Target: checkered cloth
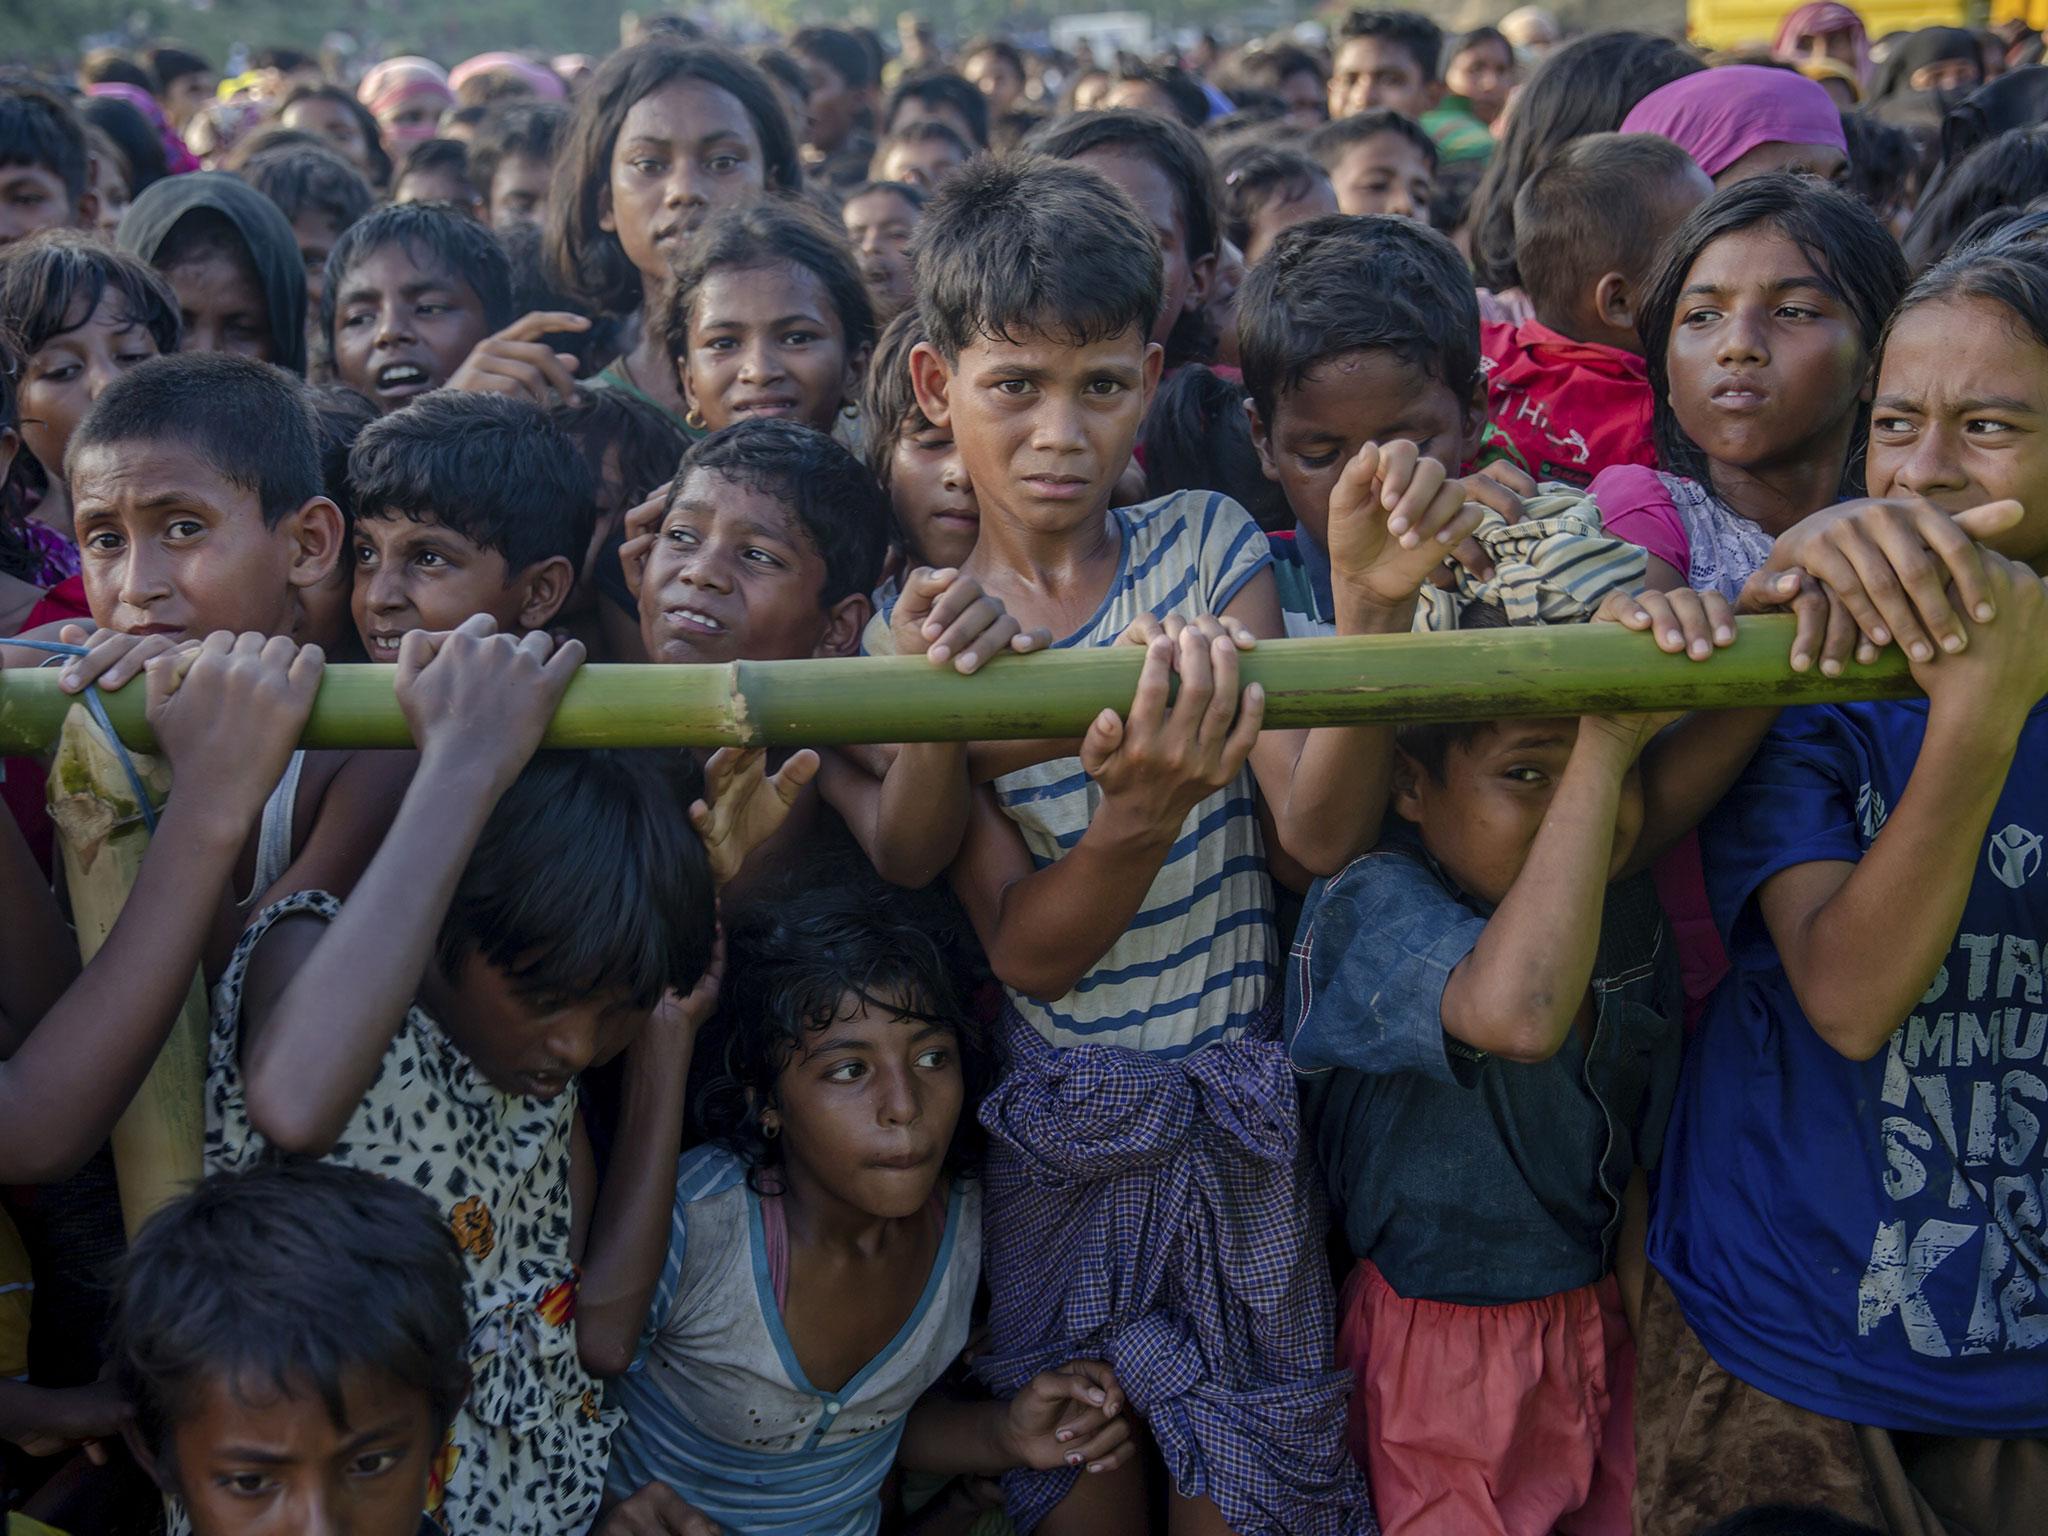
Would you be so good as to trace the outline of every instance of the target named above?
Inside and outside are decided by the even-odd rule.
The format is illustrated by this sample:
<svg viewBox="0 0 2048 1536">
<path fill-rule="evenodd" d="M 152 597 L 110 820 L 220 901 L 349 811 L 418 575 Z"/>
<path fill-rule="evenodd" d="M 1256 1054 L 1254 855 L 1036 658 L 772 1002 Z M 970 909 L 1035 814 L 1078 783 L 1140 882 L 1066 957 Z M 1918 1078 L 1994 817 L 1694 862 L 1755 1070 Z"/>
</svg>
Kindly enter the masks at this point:
<svg viewBox="0 0 2048 1536">
<path fill-rule="evenodd" d="M 1277 997 L 1249 1036 L 1171 1061 L 1115 1047 L 1054 1048 L 1011 1009 L 1004 1018 L 1013 1067 L 980 1111 L 992 1139 L 985 1186 L 985 1272 L 993 1295 L 988 1344 L 975 1366 L 997 1395 L 1012 1395 L 1037 1373 L 1080 1357 L 1110 1362 L 1182 1494 L 1209 1496 L 1239 1536 L 1377 1536 L 1365 1487 L 1342 1441 L 1349 1377 L 1333 1368 L 1334 1306 L 1324 1247 L 1326 1204 L 1299 1135 L 1296 1087 L 1278 1035 Z M 1005 1479 L 1010 1514 L 1027 1532 L 1072 1489 L 1077 1472 L 1013 1472 Z"/>
<path fill-rule="evenodd" d="M 1455 592 L 1425 585 L 1420 595 L 1414 629 L 1442 632 L 1458 629 L 1461 611 L 1476 602 L 1503 609 L 1510 624 L 1567 623 L 1587 619 L 1611 590 L 1640 591 L 1645 577 L 1645 550 L 1604 531 L 1599 506 L 1584 492 L 1549 484 L 1537 495 L 1525 499 L 1521 521 L 1511 524 L 1489 508 L 1474 537 L 1495 564 L 1495 574 L 1483 579 L 1454 564 Z"/>
</svg>

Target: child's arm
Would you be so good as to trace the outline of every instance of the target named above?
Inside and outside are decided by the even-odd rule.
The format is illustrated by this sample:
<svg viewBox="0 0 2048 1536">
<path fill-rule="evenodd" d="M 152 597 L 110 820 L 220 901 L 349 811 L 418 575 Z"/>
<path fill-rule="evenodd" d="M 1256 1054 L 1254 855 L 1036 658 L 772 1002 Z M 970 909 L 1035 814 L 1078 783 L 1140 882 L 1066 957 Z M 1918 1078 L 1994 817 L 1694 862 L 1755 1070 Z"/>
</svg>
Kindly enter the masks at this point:
<svg viewBox="0 0 2048 1536">
<path fill-rule="evenodd" d="M 0 1061 L 12 1055 L 78 976 L 76 943 L 49 885 L 12 816 L 0 812 L 0 910 L 8 916 L 0 925 Z"/>
<path fill-rule="evenodd" d="M 1063 1466 L 1080 1468 L 1089 1474 L 1107 1473 L 1125 1464 L 1136 1452 L 1120 1386 L 1110 1368 L 1100 1361 L 1078 1360 L 1035 1376 L 1011 1400 L 966 1402 L 935 1391 L 926 1393 L 908 1415 L 897 1458 L 911 1470 L 943 1476 L 974 1475 L 991 1476 L 1015 1469 L 1055 1470 Z"/>
<path fill-rule="evenodd" d="M 352 895 L 331 925 L 307 920 L 278 924 L 251 958 L 244 1002 L 242 1049 L 250 1123 L 284 1151 L 320 1156 L 330 1148 L 364 1095 L 414 998 L 457 883 L 494 804 L 530 757 L 584 653 L 578 641 L 557 648 L 544 632 L 517 638 L 495 635 L 489 617 L 479 615 L 448 634 L 411 633 L 401 647 L 395 687 L 421 755 L 397 816 Z"/>
<path fill-rule="evenodd" d="M 318 647 L 299 648 L 287 639 L 217 633 L 207 638 L 185 668 L 172 656 L 149 665 L 149 720 L 175 771 L 174 788 L 121 914 L 100 950 L 0 1072 L 0 1182 L 45 1182 L 71 1172 L 99 1147 L 149 1071 L 190 986 L 215 914 L 210 894 L 225 885 L 248 833 L 291 753 L 312 707 L 323 665 Z M 59 942 L 73 954 L 73 941 L 67 932 Z"/>
<path fill-rule="evenodd" d="M 1244 689 L 1240 708 L 1235 647 L 1226 637 L 1207 642 L 1191 628 L 1174 644 L 1159 635 L 1150 642 L 1127 721 L 1106 709 L 1091 726 L 1079 759 L 1103 795 L 1083 836 L 1055 862 L 1037 869 L 1016 827 L 985 797 L 978 798 L 953 880 L 999 979 L 1027 996 L 1052 1000 L 1066 995 L 1108 951 L 1136 915 L 1193 808 L 1232 782 L 1252 750 L 1263 718 L 1264 694 L 1255 684 Z M 1180 675 L 1179 696 L 1167 702 L 1173 672 Z"/>
<path fill-rule="evenodd" d="M 2010 770 L 2026 715 L 2048 690 L 2048 591 L 2033 572 L 1986 551 L 1984 596 L 1999 616 L 1993 623 L 1971 626 L 1965 650 L 1913 665 L 1914 676 L 1928 696 L 1927 729 L 1906 787 L 1861 860 L 1819 860 L 1785 868 L 1759 887 L 1758 908 L 1803 1011 L 1819 1035 L 1844 1056 L 1861 1061 L 1876 1055 L 1926 990 L 1950 951 L 1977 869 L 1985 832 Z"/>
</svg>

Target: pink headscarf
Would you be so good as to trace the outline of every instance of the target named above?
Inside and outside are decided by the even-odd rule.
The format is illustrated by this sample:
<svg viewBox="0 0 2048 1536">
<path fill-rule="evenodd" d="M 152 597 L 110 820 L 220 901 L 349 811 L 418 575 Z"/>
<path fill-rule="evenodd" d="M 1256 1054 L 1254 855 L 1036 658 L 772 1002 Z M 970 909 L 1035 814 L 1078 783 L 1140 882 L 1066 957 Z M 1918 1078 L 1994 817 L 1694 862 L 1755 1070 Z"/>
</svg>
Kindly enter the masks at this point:
<svg viewBox="0 0 2048 1536">
<path fill-rule="evenodd" d="M 1869 41 L 1864 23 L 1856 11 L 1833 0 L 1813 0 L 1789 12 L 1780 23 L 1773 46 L 1773 52 L 1781 57 L 1796 58 L 1801 37 L 1822 37 L 1846 31 L 1853 36 L 1854 68 L 1859 84 L 1869 84 L 1871 64 Z"/>
<path fill-rule="evenodd" d="M 1757 146 L 1770 143 L 1823 144 L 1848 152 L 1839 110 L 1823 86 L 1787 69 L 1737 65 L 1704 70 L 1661 87 L 1644 98 L 1625 118 L 1621 132 L 1657 134 L 1683 147 L 1709 177 L 1714 177 Z"/>
<path fill-rule="evenodd" d="M 457 91 L 471 78 L 488 73 L 502 73 L 512 75 L 528 83 L 536 96 L 542 100 L 560 101 L 566 99 L 566 90 L 561 79 L 550 70 L 517 53 L 507 52 L 492 52 L 473 57 L 459 64 L 449 74 L 449 84 Z"/>
<path fill-rule="evenodd" d="M 119 100 L 135 108 L 145 119 L 162 142 L 168 174 L 183 174 L 200 169 L 200 163 L 169 123 L 159 103 L 151 93 L 131 84 L 116 82 L 101 82 L 88 87 L 88 95 Z"/>
<path fill-rule="evenodd" d="M 431 60 L 418 56 L 399 56 L 374 65 L 361 80 L 357 94 L 359 102 L 378 120 L 383 137 L 390 143 L 410 143 L 433 137 L 436 125 L 432 121 L 384 127 L 386 116 L 417 97 L 432 98 L 443 111 L 455 100 L 446 73 Z"/>
</svg>

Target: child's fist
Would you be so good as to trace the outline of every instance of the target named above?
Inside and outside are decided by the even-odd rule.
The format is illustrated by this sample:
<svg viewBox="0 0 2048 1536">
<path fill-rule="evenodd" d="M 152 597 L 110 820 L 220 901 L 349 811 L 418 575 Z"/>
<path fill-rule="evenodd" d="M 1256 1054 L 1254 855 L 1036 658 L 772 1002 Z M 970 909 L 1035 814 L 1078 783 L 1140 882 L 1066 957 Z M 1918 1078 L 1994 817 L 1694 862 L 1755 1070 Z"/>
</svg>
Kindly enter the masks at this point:
<svg viewBox="0 0 2048 1536">
<path fill-rule="evenodd" d="M 1453 478 L 1440 462 L 1422 456 L 1414 443 L 1400 439 L 1385 445 L 1366 443 L 1345 467 L 1331 495 L 1328 538 L 1333 575 L 1353 596 L 1382 609 L 1404 609 L 1456 547 L 1480 526 L 1486 508 L 1469 498 L 1464 482 Z"/>
<path fill-rule="evenodd" d="M 985 593 L 978 582 L 955 569 L 918 568 L 907 573 L 891 617 L 891 629 L 897 654 L 924 654 L 937 666 L 951 661 L 958 672 L 969 675 L 985 662 L 1006 651 L 1022 654 L 1048 646 L 1051 636 L 1044 628 L 1025 631 L 999 600 Z"/>
</svg>

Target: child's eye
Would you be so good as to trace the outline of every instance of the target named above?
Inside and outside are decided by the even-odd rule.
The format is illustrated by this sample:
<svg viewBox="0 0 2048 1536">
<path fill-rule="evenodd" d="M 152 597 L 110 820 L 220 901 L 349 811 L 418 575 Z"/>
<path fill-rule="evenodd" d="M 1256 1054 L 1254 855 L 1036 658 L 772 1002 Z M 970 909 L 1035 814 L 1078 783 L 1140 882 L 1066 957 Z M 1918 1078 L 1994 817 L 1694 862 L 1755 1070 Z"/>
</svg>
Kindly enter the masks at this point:
<svg viewBox="0 0 2048 1536">
<path fill-rule="evenodd" d="M 1020 397 L 1029 393 L 1032 388 L 1030 381 L 1022 379 L 1007 379 L 998 382 L 995 387 L 999 392 L 1014 397 Z"/>
<path fill-rule="evenodd" d="M 919 1068 L 933 1070 L 947 1066 L 951 1060 L 951 1053 L 943 1047 L 935 1047 L 919 1054 L 915 1063 Z"/>
<path fill-rule="evenodd" d="M 1683 318 L 1683 323 L 1689 326 L 1697 326 L 1717 320 L 1720 316 L 1720 312 L 1712 309 L 1700 308 L 1688 312 Z"/>
<path fill-rule="evenodd" d="M 735 338 L 722 336 L 709 339 L 701 344 L 701 350 L 716 353 L 736 349 L 738 344 Z"/>
<path fill-rule="evenodd" d="M 374 318 L 374 314 L 370 312 L 352 312 L 344 315 L 341 323 L 344 328 L 356 328 L 372 322 Z"/>
<path fill-rule="evenodd" d="M 705 162 L 706 168 L 716 174 L 727 174 L 739 167 L 743 162 L 739 157 L 728 154 L 709 157 Z"/>
<path fill-rule="evenodd" d="M 235 1495 L 242 1497 L 256 1497 L 271 1491 L 274 1485 L 268 1477 L 261 1473 L 245 1472 L 226 1475 L 219 1479 L 220 1483 Z"/>
<path fill-rule="evenodd" d="M 1122 393 L 1125 387 L 1120 381 L 1108 379 L 1091 380 L 1087 387 L 1088 394 L 1098 398 L 1108 398 Z"/>
<path fill-rule="evenodd" d="M 1872 430 L 1889 434 L 1906 434 L 1912 430 L 1912 422 L 1901 417 L 1873 417 Z"/>
<path fill-rule="evenodd" d="M 133 351 L 118 353 L 115 360 L 120 365 L 124 367 L 130 367 L 159 355 L 155 351 L 138 349 Z"/>
<path fill-rule="evenodd" d="M 367 1453 L 357 1458 L 351 1465 L 350 1470 L 353 1475 L 360 1477 L 375 1477 L 391 1470 L 400 1461 L 400 1453 L 392 1448 Z"/>
<path fill-rule="evenodd" d="M 194 538 L 204 532 L 204 525 L 196 519 L 181 518 L 173 521 L 168 525 L 167 531 L 173 538 Z"/>
<path fill-rule="evenodd" d="M 1993 420 L 1979 418 L 1966 421 L 1966 433 L 1977 436 L 2010 435 L 2016 431 L 2012 424 Z"/>
<path fill-rule="evenodd" d="M 1795 320 L 1810 320 L 1819 318 L 1819 312 L 1809 307 L 1796 305 L 1781 305 L 1776 312 L 1780 317 Z"/>
<path fill-rule="evenodd" d="M 691 545 L 697 542 L 694 531 L 686 527 L 677 526 L 666 530 L 665 537 L 672 543 L 680 545 Z"/>
<path fill-rule="evenodd" d="M 820 340 L 819 334 L 812 332 L 799 330 L 786 333 L 781 340 L 783 344 L 789 346 L 805 346 Z"/>
<path fill-rule="evenodd" d="M 1338 457 L 1336 450 L 1319 454 L 1296 454 L 1299 463 L 1304 469 L 1315 470 L 1329 467 Z"/>
<path fill-rule="evenodd" d="M 437 553 L 430 551 L 422 551 L 414 557 L 414 564 L 425 569 L 436 569 L 444 567 L 449 563 L 444 557 Z"/>
<path fill-rule="evenodd" d="M 377 555 L 375 549 L 366 545 L 360 545 L 356 548 L 354 558 L 358 567 L 363 568 L 374 566 L 377 562 Z"/>
<path fill-rule="evenodd" d="M 826 1074 L 826 1081 L 840 1083 L 851 1083 L 867 1075 L 867 1069 L 865 1063 L 855 1060 L 842 1062 L 829 1070 Z"/>
<path fill-rule="evenodd" d="M 1507 769 L 1504 776 L 1517 783 L 1526 784 L 1535 784 L 1543 782 L 1545 776 L 1542 770 L 1532 767 L 1520 766 Z"/>
<path fill-rule="evenodd" d="M 88 535 L 82 547 L 96 553 L 109 554 L 115 552 L 121 545 L 120 535 L 111 531 L 100 531 Z"/>
<path fill-rule="evenodd" d="M 771 553 L 757 547 L 750 547 L 742 553 L 745 559 L 771 567 L 779 568 L 782 564 L 781 560 Z"/>
<path fill-rule="evenodd" d="M 70 382 L 82 373 L 82 365 L 75 363 L 68 363 L 43 371 L 39 376 L 40 381 L 61 384 Z"/>
</svg>

